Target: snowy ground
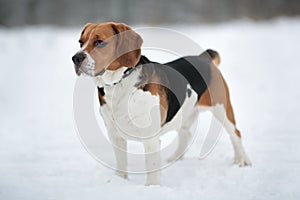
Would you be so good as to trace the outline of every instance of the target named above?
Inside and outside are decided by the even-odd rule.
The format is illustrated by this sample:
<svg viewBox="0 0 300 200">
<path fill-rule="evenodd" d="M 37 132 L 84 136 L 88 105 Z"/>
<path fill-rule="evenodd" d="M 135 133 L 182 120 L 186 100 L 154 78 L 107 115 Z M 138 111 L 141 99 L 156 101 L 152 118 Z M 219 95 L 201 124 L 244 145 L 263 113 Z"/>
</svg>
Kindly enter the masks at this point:
<svg viewBox="0 0 300 200">
<path fill-rule="evenodd" d="M 72 106 L 73 87 L 76 78 L 70 56 L 78 49 L 78 37 L 81 29 L 66 29 L 50 27 L 28 27 L 24 29 L 8 29 L 0 28 L 0 70 L 0 199 L 140 199 L 264 199 L 300 199 L 300 167 L 299 144 L 300 140 L 299 114 L 300 110 L 299 62 L 300 42 L 300 19 L 282 19 L 269 22 L 254 23 L 243 21 L 218 25 L 176 26 L 170 27 L 182 32 L 193 39 L 203 47 L 219 50 L 222 60 L 221 69 L 229 85 L 238 125 L 242 133 L 245 147 L 253 163 L 253 167 L 241 168 L 232 165 L 233 151 L 227 135 L 224 131 L 221 138 L 211 155 L 202 161 L 197 159 L 199 149 L 196 142 L 184 160 L 176 163 L 162 171 L 162 186 L 144 187 L 145 175 L 131 175 L 129 181 L 123 180 L 115 176 L 113 171 L 101 165 L 90 156 L 83 147 L 74 129 Z M 208 114 L 202 114 L 200 120 L 204 121 Z M 198 124 L 205 130 L 205 124 Z"/>
</svg>

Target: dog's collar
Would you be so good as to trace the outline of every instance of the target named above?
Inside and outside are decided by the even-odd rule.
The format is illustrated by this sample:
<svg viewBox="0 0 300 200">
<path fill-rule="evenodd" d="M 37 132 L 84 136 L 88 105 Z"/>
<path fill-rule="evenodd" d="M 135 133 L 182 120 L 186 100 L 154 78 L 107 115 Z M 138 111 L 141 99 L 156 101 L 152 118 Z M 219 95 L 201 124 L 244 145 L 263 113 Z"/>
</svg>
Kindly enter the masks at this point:
<svg viewBox="0 0 300 200">
<path fill-rule="evenodd" d="M 100 73 L 98 77 L 102 80 L 100 85 L 103 87 L 104 86 L 111 87 L 109 86 L 114 86 L 122 82 L 122 80 L 126 78 L 134 71 L 139 67 L 143 65 L 144 64 L 151 62 L 152 61 L 149 61 L 146 57 L 142 55 L 140 58 L 139 62 L 134 66 L 132 67 L 127 68 L 123 73 L 123 74 L 119 80 L 115 82 L 111 83 L 106 83 L 101 77 L 105 76 L 105 74 L 106 70 L 102 70 L 104 71 Z"/>
<path fill-rule="evenodd" d="M 136 68 L 136 66 L 134 67 L 132 67 L 125 70 L 121 80 L 125 78 L 131 74 Z"/>
<path fill-rule="evenodd" d="M 129 76 L 136 68 L 137 67 L 132 67 L 127 69 L 126 69 L 123 74 L 123 75 L 120 80 L 111 84 L 109 84 L 105 83 L 105 86 L 114 86 L 122 82 L 122 80 Z"/>
<path fill-rule="evenodd" d="M 108 70 L 104 70 L 106 71 L 100 75 L 95 77 L 95 79 L 94 79 L 98 87 L 111 87 L 116 85 L 120 83 L 129 76 L 134 70 L 135 72 L 136 67 L 124 68 L 126 67 L 121 67 L 121 68 L 115 71 Z"/>
</svg>

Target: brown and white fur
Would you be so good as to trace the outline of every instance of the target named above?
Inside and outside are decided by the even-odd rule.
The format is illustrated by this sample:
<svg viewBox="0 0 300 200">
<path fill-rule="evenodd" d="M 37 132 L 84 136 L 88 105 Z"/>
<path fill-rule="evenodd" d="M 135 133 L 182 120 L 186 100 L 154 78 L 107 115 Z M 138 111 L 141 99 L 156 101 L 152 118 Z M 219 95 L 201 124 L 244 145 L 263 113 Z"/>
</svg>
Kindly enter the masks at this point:
<svg viewBox="0 0 300 200">
<path fill-rule="evenodd" d="M 222 75 L 216 66 L 220 64 L 220 58 L 217 52 L 210 50 L 206 51 L 212 58 L 211 62 L 209 63 L 211 78 L 206 90 L 197 99 L 197 94 L 188 83 L 187 88 L 191 93 L 187 95 L 175 116 L 170 121 L 166 122 L 168 113 L 172 106 L 168 100 L 167 90 L 164 84 L 164 77 L 158 74 L 157 70 L 152 70 L 141 65 L 137 65 L 141 57 L 141 52 L 142 38 L 127 25 L 120 23 L 109 22 L 98 24 L 87 24 L 82 31 L 80 38 L 81 49 L 72 57 L 78 76 L 82 73 L 94 77 L 99 90 L 100 111 L 108 131 L 110 139 L 113 145 L 117 163 L 117 167 L 116 173 L 122 177 L 127 178 L 127 140 L 136 140 L 144 143 L 145 154 L 146 158 L 146 168 L 148 173 L 147 180 L 147 185 L 160 184 L 160 136 L 165 133 L 171 130 L 177 130 L 179 137 L 179 144 L 177 150 L 174 154 L 173 159 L 179 158 L 188 144 L 190 132 L 189 128 L 199 112 L 199 107 L 210 110 L 217 107 L 219 111 L 214 113 L 216 118 L 221 122 L 230 136 L 234 148 L 235 158 L 235 162 L 241 166 L 252 165 L 246 154 L 242 144 L 240 131 L 236 128 L 236 124 L 227 85 Z M 135 67 L 125 78 L 124 73 L 127 69 Z"/>
</svg>

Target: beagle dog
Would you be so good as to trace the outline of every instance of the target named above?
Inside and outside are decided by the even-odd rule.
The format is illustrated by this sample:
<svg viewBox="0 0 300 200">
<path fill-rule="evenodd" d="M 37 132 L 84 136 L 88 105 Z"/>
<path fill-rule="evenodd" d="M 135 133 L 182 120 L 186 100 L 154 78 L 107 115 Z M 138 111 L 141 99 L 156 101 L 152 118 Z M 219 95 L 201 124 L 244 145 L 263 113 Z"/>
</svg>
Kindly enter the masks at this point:
<svg viewBox="0 0 300 200">
<path fill-rule="evenodd" d="M 224 115 L 219 112 L 214 112 L 215 117 L 220 121 L 230 136 L 234 148 L 235 158 L 235 163 L 241 166 L 251 165 L 241 141 L 241 132 L 237 129 L 232 107 L 230 101 L 229 91 L 226 82 L 217 67 L 220 63 L 220 57 L 216 51 L 208 50 L 198 56 L 188 56 L 163 64 L 153 62 L 141 55 L 142 38 L 128 26 L 122 23 L 107 22 L 109 23 L 93 24 L 89 23 L 84 26 L 79 41 L 81 49 L 72 57 L 77 75 L 83 74 L 93 77 L 97 83 L 100 106 L 100 111 L 108 131 L 109 138 L 113 146 L 116 162 L 116 174 L 127 179 L 127 140 L 142 141 L 144 145 L 147 174 L 147 185 L 160 184 L 160 136 L 171 130 L 177 130 L 179 141 L 177 149 L 171 159 L 175 160 L 181 158 L 189 142 L 190 127 L 198 115 L 200 108 L 210 109 L 218 106 Z"/>
</svg>

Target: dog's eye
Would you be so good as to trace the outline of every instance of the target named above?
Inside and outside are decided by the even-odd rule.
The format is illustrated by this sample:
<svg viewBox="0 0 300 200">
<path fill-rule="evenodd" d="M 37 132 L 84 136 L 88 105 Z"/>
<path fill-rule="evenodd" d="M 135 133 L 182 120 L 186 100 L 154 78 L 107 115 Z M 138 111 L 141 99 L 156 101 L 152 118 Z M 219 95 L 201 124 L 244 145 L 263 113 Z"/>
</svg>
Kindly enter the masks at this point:
<svg viewBox="0 0 300 200">
<path fill-rule="evenodd" d="M 102 47 L 106 46 L 107 42 L 106 44 L 105 42 L 101 40 L 98 40 L 94 41 L 94 46 L 102 48 Z"/>
<path fill-rule="evenodd" d="M 84 46 L 83 45 L 83 43 L 80 39 L 79 41 L 80 47 Z"/>
</svg>

